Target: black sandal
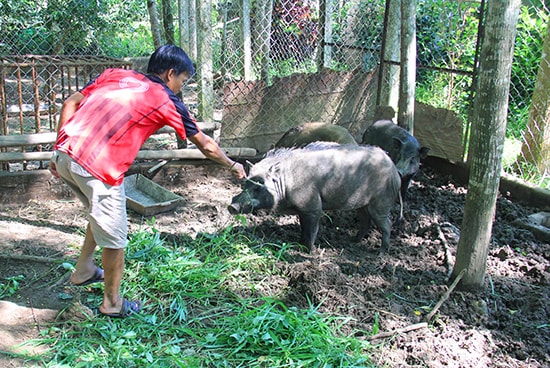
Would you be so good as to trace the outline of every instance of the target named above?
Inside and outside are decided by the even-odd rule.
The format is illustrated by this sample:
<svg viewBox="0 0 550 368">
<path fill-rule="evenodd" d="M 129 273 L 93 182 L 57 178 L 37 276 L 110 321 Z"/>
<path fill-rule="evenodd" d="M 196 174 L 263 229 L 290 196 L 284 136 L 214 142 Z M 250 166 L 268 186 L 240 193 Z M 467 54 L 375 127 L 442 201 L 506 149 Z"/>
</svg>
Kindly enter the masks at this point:
<svg viewBox="0 0 550 368">
<path fill-rule="evenodd" d="M 74 284 L 76 286 L 84 286 L 95 283 L 104 282 L 104 270 L 99 267 L 97 267 L 92 277 L 82 283 Z"/>
<path fill-rule="evenodd" d="M 110 317 L 117 318 L 125 318 L 131 316 L 132 314 L 139 313 L 142 307 L 142 302 L 138 300 L 134 301 L 130 301 L 125 299 L 123 299 L 122 307 L 119 313 L 103 313 L 98 310 L 99 314 Z"/>
</svg>

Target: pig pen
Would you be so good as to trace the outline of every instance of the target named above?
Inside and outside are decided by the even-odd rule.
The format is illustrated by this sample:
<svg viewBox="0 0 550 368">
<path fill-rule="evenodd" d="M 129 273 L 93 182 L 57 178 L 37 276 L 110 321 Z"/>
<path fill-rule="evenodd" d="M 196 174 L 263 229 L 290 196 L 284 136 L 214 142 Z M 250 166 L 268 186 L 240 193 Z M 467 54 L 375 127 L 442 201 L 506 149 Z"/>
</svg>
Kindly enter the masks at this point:
<svg viewBox="0 0 550 368">
<path fill-rule="evenodd" d="M 550 306 L 550 244 L 518 224 L 519 220 L 548 208 L 538 208 L 521 205 L 506 195 L 499 196 L 489 255 L 485 290 L 477 294 L 455 290 L 439 309 L 439 315 L 430 327 L 418 324 L 445 293 L 448 274 L 453 264 L 467 189 L 449 175 L 439 173 L 425 165 L 413 181 L 405 208 L 405 226 L 401 233 L 393 233 L 393 244 L 388 254 L 379 254 L 380 233 L 375 230 L 358 245 L 350 241 L 356 230 L 355 212 L 330 213 L 323 218 L 318 241 L 320 252 L 312 254 L 298 248 L 291 251 L 287 260 L 278 265 L 284 273 L 284 278 L 266 275 L 273 293 L 286 290 L 284 304 L 307 309 L 308 297 L 320 312 L 351 317 L 351 321 L 344 326 L 343 332 L 364 340 L 370 337 L 360 331 L 371 332 L 377 315 L 380 332 L 402 331 L 392 337 L 373 338 L 372 360 L 381 366 L 408 367 L 547 367 L 550 356 L 549 310 Z M 38 336 L 35 320 L 46 324 L 58 311 L 72 302 L 59 296 L 77 294 L 76 288 L 70 286 L 65 271 L 52 262 L 71 254 L 67 244 L 79 244 L 83 239 L 77 229 L 84 229 L 85 221 L 81 205 L 70 198 L 63 200 L 36 200 L 2 205 L 0 212 L 0 279 L 17 275 L 34 275 L 38 282 L 23 285 L 9 300 L 28 308 L 17 313 L 0 313 L 0 350 Z M 234 222 L 226 208 L 232 196 L 239 192 L 241 184 L 216 165 L 179 165 L 169 163 L 154 180 L 192 204 L 155 216 L 155 227 L 171 238 L 218 232 Z M 295 242 L 301 236 L 297 216 L 267 215 L 248 215 L 246 228 L 236 224 L 234 230 L 274 243 Z M 129 211 L 130 231 L 136 231 L 145 224 L 146 218 Z M 0 355 L 0 367 L 15 364 L 8 356 Z M 27 322 L 10 324 L 9 318 L 24 315 Z M 40 287 L 47 280 L 57 280 L 47 287 Z"/>
</svg>

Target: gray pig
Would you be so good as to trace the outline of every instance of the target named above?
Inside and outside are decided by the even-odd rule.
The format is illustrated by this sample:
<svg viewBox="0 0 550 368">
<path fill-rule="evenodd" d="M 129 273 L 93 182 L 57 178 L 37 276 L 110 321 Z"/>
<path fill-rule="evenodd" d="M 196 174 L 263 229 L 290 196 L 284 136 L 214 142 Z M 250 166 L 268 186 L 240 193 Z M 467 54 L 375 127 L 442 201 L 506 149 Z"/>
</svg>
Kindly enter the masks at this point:
<svg viewBox="0 0 550 368">
<path fill-rule="evenodd" d="M 320 219 L 324 210 L 346 210 L 359 209 L 360 228 L 354 240 L 359 241 L 364 237 L 370 226 L 371 218 L 382 232 L 382 249 L 389 250 L 391 226 L 390 213 L 399 195 L 400 179 L 397 169 L 387 154 L 378 147 L 315 142 L 301 149 L 280 149 L 269 151 L 265 158 L 252 166 L 242 192 L 234 197 L 228 209 L 231 214 L 248 213 L 262 209 L 272 210 L 281 213 L 296 213 L 299 217 L 301 228 L 301 242 L 312 250 L 318 233 Z M 402 202 L 400 218 L 402 218 Z"/>
<path fill-rule="evenodd" d="M 373 123 L 364 133 L 362 139 L 362 143 L 380 147 L 387 152 L 396 166 L 401 178 L 401 196 L 405 198 L 410 182 L 419 169 L 420 164 L 420 160 L 426 158 L 430 149 L 426 147 L 421 147 L 417 139 L 406 130 L 402 128 L 390 120 L 380 120 Z"/>
<path fill-rule="evenodd" d="M 358 144 L 346 128 L 333 124 L 318 122 L 310 122 L 288 129 L 275 145 L 276 148 L 280 148 L 285 147 L 289 148 L 294 147 L 303 147 L 310 143 L 318 141 L 329 142 L 333 142 L 341 144 Z"/>
</svg>

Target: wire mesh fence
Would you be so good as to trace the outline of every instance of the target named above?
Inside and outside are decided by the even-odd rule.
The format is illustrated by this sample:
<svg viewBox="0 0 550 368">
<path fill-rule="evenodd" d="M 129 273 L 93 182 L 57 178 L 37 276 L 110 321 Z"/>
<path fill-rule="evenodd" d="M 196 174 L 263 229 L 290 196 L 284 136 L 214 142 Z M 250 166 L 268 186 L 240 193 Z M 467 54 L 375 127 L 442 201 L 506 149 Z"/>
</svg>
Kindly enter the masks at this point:
<svg viewBox="0 0 550 368">
<path fill-rule="evenodd" d="M 55 130 L 60 109 L 63 102 L 66 98 L 83 87 L 103 70 L 107 68 L 129 68 L 132 64 L 118 59 L 101 56 L 59 56 L 37 55 L 15 55 L 11 56 L 0 56 L 0 60 L 2 64 L 1 71 L 0 85 L 2 120 L 1 125 L 2 135 L 36 133 Z"/>
<path fill-rule="evenodd" d="M 395 4 L 384 1 L 336 0 L 275 0 L 239 1 L 213 0 L 212 15 L 213 119 L 222 123 L 222 140 L 224 144 L 254 144 L 267 147 L 288 128 L 305 121 L 324 121 L 343 125 L 359 138 L 365 126 L 358 121 L 373 118 L 373 107 L 378 104 L 396 106 L 396 90 L 399 73 L 399 9 Z M 50 0 L 40 2 L 28 1 L 14 2 L 0 1 L 0 54 L 2 62 L 2 135 L 52 130 L 62 99 L 107 66 L 129 67 L 133 64 L 123 57 L 147 56 L 153 50 L 149 16 L 143 1 L 95 2 L 82 6 L 83 2 Z M 438 0 L 417 3 L 417 100 L 432 106 L 452 110 L 462 119 L 467 146 L 468 120 L 472 99 L 484 3 L 479 1 Z M 545 3 L 535 0 L 522 6 L 517 38 L 510 90 L 510 109 L 504 163 L 505 170 L 544 186 L 549 187 L 549 83 L 548 50 L 550 42 L 546 33 L 549 12 Z M 195 99 L 197 84 L 189 83 L 183 94 L 192 112 L 198 113 L 202 100 Z M 179 9 L 174 18 L 179 28 L 191 26 L 189 19 L 178 18 L 187 2 L 173 0 L 172 9 Z M 26 66 L 15 66 L 23 55 L 43 55 L 39 58 L 25 60 Z M 192 43 L 201 42 L 200 33 Z"/>
<path fill-rule="evenodd" d="M 507 131 L 508 154 L 504 158 L 504 168 L 509 173 L 514 174 L 543 187 L 550 189 L 550 32 L 547 28 L 550 23 L 550 8 L 542 3 L 537 6 L 522 7 L 517 32 L 512 69 L 509 102 L 509 113 Z"/>
</svg>

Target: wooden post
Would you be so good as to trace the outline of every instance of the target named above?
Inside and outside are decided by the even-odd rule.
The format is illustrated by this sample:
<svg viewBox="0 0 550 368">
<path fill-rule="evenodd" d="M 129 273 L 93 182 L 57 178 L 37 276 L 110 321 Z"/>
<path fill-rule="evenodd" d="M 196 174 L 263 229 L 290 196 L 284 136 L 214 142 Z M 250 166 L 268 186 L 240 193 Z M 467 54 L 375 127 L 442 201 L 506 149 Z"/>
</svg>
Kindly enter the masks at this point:
<svg viewBox="0 0 550 368">
<path fill-rule="evenodd" d="M 5 84 L 5 73 L 4 62 L 5 61 L 1 60 L 0 71 L 0 98 L 2 102 L 2 106 L 0 106 L 0 111 L 2 114 L 2 126 L 1 128 L 2 134 L 6 135 L 9 133 L 8 124 L 7 105 L 6 101 Z M 8 169 L 8 163 L 0 163 L 0 170 L 4 171 Z M 4 152 L 8 149 L 4 148 L 0 148 L 0 152 Z"/>
<path fill-rule="evenodd" d="M 250 16 L 251 14 L 251 0 L 242 0 L 242 28 L 243 50 L 243 73 L 245 81 L 251 81 L 253 77 L 252 61 L 251 22 Z"/>
<path fill-rule="evenodd" d="M 71 69 L 70 65 L 67 65 L 67 82 L 68 92 L 68 96 L 72 95 L 72 90 L 71 73 Z"/>
<path fill-rule="evenodd" d="M 16 71 L 17 80 L 18 96 L 19 113 L 20 129 L 20 133 L 24 135 L 24 130 L 23 109 L 22 92 L 22 88 L 21 71 L 20 66 L 16 66 L 17 73 Z"/>
<path fill-rule="evenodd" d="M 79 88 L 78 69 L 78 66 L 75 65 L 74 67 L 75 73 L 75 91 L 77 91 L 81 88 Z"/>
<path fill-rule="evenodd" d="M 198 44 L 199 42 L 197 32 L 198 25 L 197 16 L 197 0 L 189 0 L 189 45 L 190 49 L 188 50 L 188 54 L 192 60 L 197 60 L 198 56 Z"/>
<path fill-rule="evenodd" d="M 48 101 L 49 107 L 48 105 L 49 128 L 51 132 L 57 129 L 57 125 L 55 119 L 56 110 L 55 79 L 55 68 L 49 64 L 46 69 L 48 73 Z"/>
<path fill-rule="evenodd" d="M 401 15 L 402 19 L 401 28 L 401 62 L 400 85 L 400 93 L 398 105 L 398 124 L 402 127 L 406 129 L 412 134 L 414 133 L 414 114 L 415 94 L 416 60 L 416 7 L 415 0 L 401 0 Z"/>
<path fill-rule="evenodd" d="M 31 62 L 31 71 L 33 86 L 33 92 L 35 123 L 35 132 L 39 134 L 41 130 L 40 113 L 40 100 L 39 91 L 38 74 L 36 70 L 36 62 L 34 57 Z"/>
<path fill-rule="evenodd" d="M 0 111 L 2 114 L 2 134 L 8 135 L 9 131 L 8 127 L 8 123 L 7 106 L 5 88 L 5 70 L 3 60 L 0 66 L 0 98 L 2 102 L 2 106 L 0 107 Z"/>
<path fill-rule="evenodd" d="M 213 121 L 214 102 L 213 81 L 213 62 L 212 45 L 213 41 L 212 36 L 212 4 L 211 0 L 201 0 L 198 5 L 198 29 L 199 33 L 197 50 L 198 50 L 197 64 L 198 66 L 198 90 L 199 108 L 197 119 L 203 121 Z"/>
</svg>

